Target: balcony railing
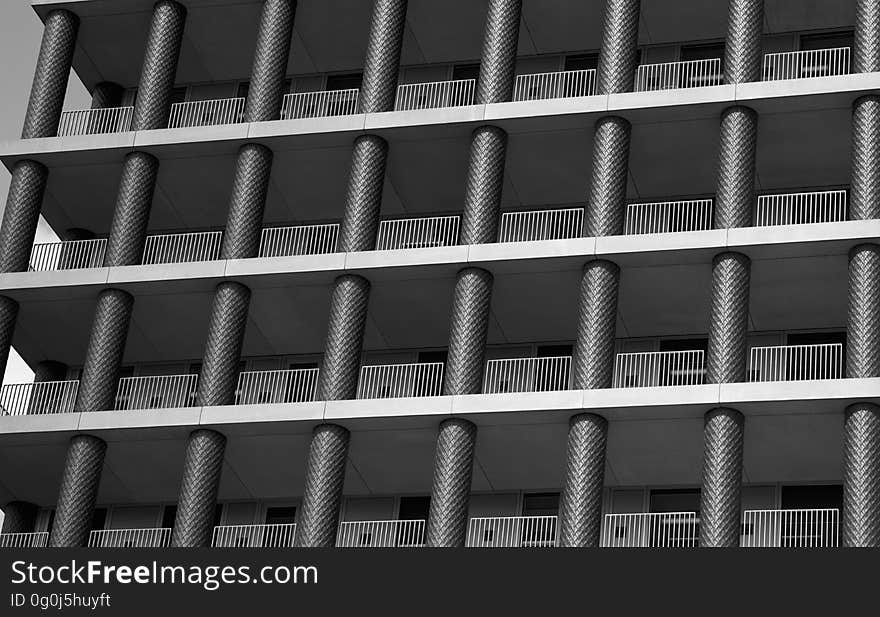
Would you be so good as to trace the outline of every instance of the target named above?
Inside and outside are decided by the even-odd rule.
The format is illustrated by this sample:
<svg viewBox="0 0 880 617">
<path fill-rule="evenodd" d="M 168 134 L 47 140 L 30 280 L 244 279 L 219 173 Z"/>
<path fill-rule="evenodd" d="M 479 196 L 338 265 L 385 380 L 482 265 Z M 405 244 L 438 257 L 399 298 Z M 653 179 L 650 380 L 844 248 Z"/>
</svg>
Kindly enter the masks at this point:
<svg viewBox="0 0 880 617">
<path fill-rule="evenodd" d="M 752 347 L 750 354 L 749 382 L 760 382 L 842 379 L 845 375 L 843 344 L 818 344 L 813 345 L 778 346 L 768 347 Z"/>
<path fill-rule="evenodd" d="M 476 81 L 473 79 L 398 85 L 394 111 L 401 111 L 436 108 L 442 108 L 472 105 L 474 101 Z"/>
<path fill-rule="evenodd" d="M 281 119 L 300 119 L 357 114 L 359 89 L 348 89 L 346 90 L 338 90 L 288 94 L 284 97 L 282 106 Z"/>
<path fill-rule="evenodd" d="M 523 101 L 590 96 L 595 94 L 596 84 L 596 70 L 591 69 L 587 70 L 581 70 L 519 75 L 516 78 L 513 101 Z"/>
<path fill-rule="evenodd" d="M 168 128 L 198 127 L 233 124 L 244 122 L 245 98 L 222 99 L 176 103 L 172 105 L 168 124 Z"/>
<path fill-rule="evenodd" d="M 35 415 L 69 413 L 73 411 L 78 389 L 79 381 L 54 381 L 52 382 L 38 382 L 23 384 L 12 384 L 4 385 L 0 391 L 0 414 L 5 415 Z"/>
<path fill-rule="evenodd" d="M 158 376 L 128 377 L 120 379 L 115 402 L 115 410 L 141 410 L 186 407 L 194 405 L 197 385 L 198 375 L 190 374 L 188 375 Z"/>
<path fill-rule="evenodd" d="M 381 548 L 398 547 L 403 548 L 422 547 L 425 543 L 425 520 L 390 520 L 388 521 L 353 521 L 340 523 L 337 537 L 336 546 L 344 548 Z"/>
<path fill-rule="evenodd" d="M 142 264 L 147 265 L 174 263 L 185 263 L 215 260 L 219 258 L 222 235 L 221 231 L 159 235 L 148 236 L 145 243 Z"/>
<path fill-rule="evenodd" d="M 336 253 L 340 224 L 325 224 L 323 225 L 316 225 L 266 228 L 262 230 L 259 257 L 277 257 Z"/>
<path fill-rule="evenodd" d="M 29 265 L 30 271 L 51 271 L 102 267 L 107 242 L 105 238 L 88 240 L 33 244 Z"/>
<path fill-rule="evenodd" d="M 123 132 L 131 130 L 133 115 L 133 107 L 111 108 L 65 111 L 61 115 L 57 135 L 62 136 L 87 135 Z"/>
<path fill-rule="evenodd" d="M 530 517 L 508 517 L 474 518 L 469 520 L 466 546 L 484 548 L 538 548 L 555 547 L 558 543 L 558 516 L 532 516 Z"/>
<path fill-rule="evenodd" d="M 357 399 L 366 399 L 439 396 L 442 390 L 444 363 L 433 363 L 401 364 L 362 366 L 360 374 L 357 395 Z"/>
<path fill-rule="evenodd" d="M 314 400 L 319 372 L 318 368 L 312 369 L 300 369 L 265 371 L 245 372 L 240 373 L 235 401 L 235 405 L 258 404 L 271 404 L 309 402 Z"/>
<path fill-rule="evenodd" d="M 759 196 L 756 217 L 756 226 L 793 225 L 842 221 L 847 220 L 847 191 L 843 190 L 831 191 Z"/>
<path fill-rule="evenodd" d="M 582 236 L 584 212 L 584 208 L 573 208 L 569 209 L 560 209 L 503 213 L 499 231 L 499 242 L 520 242 L 577 238 Z"/>
<path fill-rule="evenodd" d="M 289 523 L 285 524 L 232 525 L 214 527 L 211 546 L 219 548 L 286 548 L 293 547 L 296 531 L 296 523 Z"/>
<path fill-rule="evenodd" d="M 569 390 L 571 367 L 571 356 L 560 356 L 559 357 L 521 358 L 491 360 L 487 361 L 483 390 L 487 394 L 522 392 L 535 392 Z"/>
<path fill-rule="evenodd" d="M 839 520 L 839 509 L 800 509 L 798 510 L 756 510 L 743 512 L 740 546 L 749 548 L 768 547 L 801 548 L 827 548 L 838 547 L 840 539 Z"/>
<path fill-rule="evenodd" d="M 720 58 L 698 60 L 646 65 L 638 66 L 636 75 L 635 86 L 636 92 L 692 88 L 723 85 L 722 63 Z"/>
<path fill-rule="evenodd" d="M 712 229 L 713 225 L 713 200 L 709 199 L 629 204 L 627 210 L 624 234 L 644 234 L 684 232 Z"/>
<path fill-rule="evenodd" d="M 848 46 L 839 48 L 767 54 L 764 56 L 763 73 L 763 81 L 769 81 L 824 77 L 848 74 L 851 70 L 851 50 Z"/>
<path fill-rule="evenodd" d="M 642 547 L 647 548 L 690 548 L 699 546 L 699 518 L 695 512 L 675 512 L 665 513 L 606 514 L 602 531 L 601 546 L 605 547 L 626 548 Z"/>
<path fill-rule="evenodd" d="M 42 548 L 47 546 L 48 542 L 48 532 L 30 532 L 28 533 L 0 533 L 0 548 Z"/>
<path fill-rule="evenodd" d="M 107 548 L 154 548 L 169 547 L 172 533 L 172 528 L 145 528 L 143 529 L 128 529 L 94 530 L 89 533 L 88 547 Z"/>
<path fill-rule="evenodd" d="M 658 387 L 701 385 L 704 380 L 704 350 L 688 350 L 684 351 L 621 353 L 616 354 L 613 383 L 613 387 L 618 388 Z"/>
<path fill-rule="evenodd" d="M 460 217 L 454 216 L 389 220 L 380 221 L 376 249 L 384 250 L 438 247 L 456 245 L 458 241 Z"/>
</svg>

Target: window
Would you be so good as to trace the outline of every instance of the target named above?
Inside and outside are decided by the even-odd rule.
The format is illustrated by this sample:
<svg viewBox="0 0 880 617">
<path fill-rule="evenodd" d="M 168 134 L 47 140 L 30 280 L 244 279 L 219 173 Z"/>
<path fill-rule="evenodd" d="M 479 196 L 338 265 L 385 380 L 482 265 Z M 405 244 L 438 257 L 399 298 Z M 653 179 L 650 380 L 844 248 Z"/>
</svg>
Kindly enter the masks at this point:
<svg viewBox="0 0 880 617">
<path fill-rule="evenodd" d="M 805 35 L 800 36 L 800 50 L 807 51 L 847 47 L 853 47 L 854 43 L 854 33 L 851 31 Z"/>
<path fill-rule="evenodd" d="M 843 345 L 839 352 L 833 348 L 820 348 L 800 353 L 789 353 L 786 357 L 786 380 L 801 380 L 819 378 L 842 378 L 844 374 L 844 360 L 846 351 L 846 332 L 819 332 L 817 333 L 803 333 L 787 334 L 787 346 L 806 345 L 831 345 L 838 344 Z"/>
<path fill-rule="evenodd" d="M 554 546 L 556 537 L 556 523 L 554 519 L 531 519 L 523 522 L 520 531 L 520 546 L 525 547 L 539 547 Z M 523 495 L 522 517 L 550 517 L 558 515 L 560 497 L 559 493 L 535 493 Z"/>
<path fill-rule="evenodd" d="M 101 530 L 105 528 L 105 525 L 108 511 L 107 508 L 96 508 L 93 513 L 93 516 L 90 530 Z"/>
<path fill-rule="evenodd" d="M 844 55 L 839 53 L 829 52 L 822 53 L 808 54 L 800 63 L 800 78 L 806 78 L 844 73 L 849 71 L 849 63 Z M 800 51 L 809 51 L 830 50 L 842 48 L 852 48 L 854 44 L 854 32 L 839 32 L 822 34 L 804 35 L 800 37 Z"/>
<path fill-rule="evenodd" d="M 803 513 L 799 515 L 783 518 L 781 546 L 839 546 L 838 530 L 834 524 L 837 519 L 829 513 Z M 782 486 L 781 491 L 781 510 L 820 510 L 833 509 L 843 511 L 843 487 L 839 485 L 803 485 L 801 486 Z"/>
<path fill-rule="evenodd" d="M 427 521 L 430 509 L 430 496 L 412 496 L 408 497 L 401 497 L 398 512 L 398 520 L 405 521 Z M 418 526 L 404 524 L 397 527 L 396 536 L 396 546 L 419 546 L 425 543 L 425 524 Z"/>
<path fill-rule="evenodd" d="M 350 74 L 332 75 L 327 77 L 326 86 L 326 91 L 332 91 L 354 89 L 360 89 L 362 84 L 363 73 L 354 73 Z"/>
<path fill-rule="evenodd" d="M 718 84 L 719 78 L 723 72 L 723 66 L 725 47 L 723 43 L 714 43 L 712 44 L 690 45 L 680 47 L 680 61 L 685 62 L 697 62 L 697 64 L 680 69 L 678 88 L 697 87 Z M 718 64 L 709 62 L 718 58 L 722 63 Z"/>
<path fill-rule="evenodd" d="M 589 70 L 598 70 L 599 54 L 597 53 L 589 53 L 587 54 L 579 54 L 566 56 L 564 60 L 564 71 Z"/>
<path fill-rule="evenodd" d="M 173 528 L 176 516 L 177 506 L 175 505 L 167 505 L 163 507 L 161 526 L 163 528 Z"/>
<path fill-rule="evenodd" d="M 649 547 L 696 547 L 699 543 L 700 489 L 665 489 L 651 491 L 649 501 L 649 512 L 665 514 L 660 521 L 652 522 L 650 531 L 651 535 Z M 696 513 L 696 519 L 685 515 L 688 513 Z"/>
<path fill-rule="evenodd" d="M 658 386 L 689 385 L 702 382 L 705 361 L 699 362 L 697 354 L 688 354 L 682 353 L 661 356 L 659 363 L 658 378 Z M 661 341 L 659 351 L 664 352 L 673 352 L 702 351 L 704 359 L 708 346 L 708 339 L 703 337 L 698 339 L 674 339 Z"/>
<path fill-rule="evenodd" d="M 479 83 L 480 63 L 470 64 L 454 65 L 452 73 L 452 80 L 456 81 L 474 79 L 474 93 L 475 98 Z"/>
<path fill-rule="evenodd" d="M 188 88 L 185 86 L 173 88 L 171 95 L 171 104 L 181 103 L 186 101 Z"/>
<path fill-rule="evenodd" d="M 571 356 L 573 353 L 573 344 L 561 344 L 559 345 L 542 345 L 537 347 L 536 357 L 540 358 L 566 356 Z"/>
<path fill-rule="evenodd" d="M 296 523 L 296 516 L 297 508 L 294 506 L 285 506 L 281 507 L 269 507 L 266 509 L 265 522 L 267 524 L 289 524 Z"/>
<path fill-rule="evenodd" d="M 715 59 L 724 59 L 725 47 L 724 43 L 713 43 L 711 44 L 689 45 L 683 45 L 680 49 L 680 61 L 691 61 Z"/>
</svg>

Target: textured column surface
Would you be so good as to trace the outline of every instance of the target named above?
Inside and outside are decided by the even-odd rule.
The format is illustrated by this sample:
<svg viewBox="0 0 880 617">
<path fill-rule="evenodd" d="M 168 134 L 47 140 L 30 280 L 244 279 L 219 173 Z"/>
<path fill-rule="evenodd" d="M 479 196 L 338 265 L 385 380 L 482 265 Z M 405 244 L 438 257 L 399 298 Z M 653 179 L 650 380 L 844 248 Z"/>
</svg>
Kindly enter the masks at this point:
<svg viewBox="0 0 880 617">
<path fill-rule="evenodd" d="M 34 382 L 43 382 L 62 381 L 66 379 L 68 370 L 68 366 L 62 362 L 47 360 L 38 363 L 34 370 Z"/>
<path fill-rule="evenodd" d="M 124 92 L 124 88 L 118 84 L 104 81 L 95 85 L 92 91 L 91 109 L 103 109 L 120 107 L 122 103 Z"/>
<path fill-rule="evenodd" d="M 741 490 L 743 459 L 744 418 L 740 412 L 727 408 L 716 408 L 705 415 L 703 467 L 701 495 L 700 547 L 735 547 L 739 545 L 741 530 Z"/>
<path fill-rule="evenodd" d="M 574 364 L 572 372 L 572 388 L 577 389 L 597 389 L 608 388 L 612 386 L 620 269 L 615 263 L 603 260 L 594 260 L 586 264 L 582 273 L 578 303 L 578 314 L 577 335 L 574 353 Z"/>
<path fill-rule="evenodd" d="M 597 122 L 594 135 L 589 200 L 585 218 L 584 229 L 586 237 L 618 235 L 623 232 L 625 216 L 631 132 L 631 125 L 626 119 L 610 116 L 601 119 Z"/>
<path fill-rule="evenodd" d="M 159 163 L 155 157 L 144 152 L 131 152 L 125 157 L 108 241 L 104 259 L 104 266 L 139 265 L 142 260 L 148 225 L 158 171 Z"/>
<path fill-rule="evenodd" d="M 492 273 L 479 268 L 465 268 L 459 272 L 454 290 L 447 361 L 444 376 L 443 395 L 476 394 L 482 392 L 484 362 L 490 315 L 492 290 L 494 279 Z"/>
<path fill-rule="evenodd" d="M 19 308 L 18 303 L 14 300 L 5 296 L 0 296 L 0 384 L 2 384 L 3 377 L 5 374 L 9 354 L 12 344 Z"/>
<path fill-rule="evenodd" d="M 844 437 L 844 497 L 842 519 L 842 533 L 843 547 L 880 547 L 880 407 L 870 403 L 858 403 L 848 407 L 845 414 Z"/>
<path fill-rule="evenodd" d="M 369 303 L 370 287 L 369 281 L 357 275 L 343 275 L 336 279 L 332 292 L 329 319 L 322 364 L 317 385 L 316 399 L 325 401 L 352 399 L 356 396 L 364 334 Z"/>
<path fill-rule="evenodd" d="M 522 0 L 489 0 L 481 55 L 480 72 L 477 86 L 476 103 L 481 104 L 507 102 L 512 100 L 522 7 Z"/>
<path fill-rule="evenodd" d="M 68 10 L 53 10 L 48 15 L 45 21 L 42 40 L 27 108 L 22 134 L 22 139 L 49 137 L 56 135 L 66 93 L 79 26 L 79 18 Z"/>
<path fill-rule="evenodd" d="M 863 220 L 880 218 L 880 96 L 868 96 L 860 98 L 854 103 L 852 121 L 851 180 L 849 214 L 849 220 Z"/>
<path fill-rule="evenodd" d="M 12 501 L 3 506 L 2 509 L 4 516 L 2 527 L 2 533 L 6 534 L 15 533 L 30 533 L 34 532 L 38 511 L 39 509 L 37 505 L 27 502 L 21 501 Z"/>
<path fill-rule="evenodd" d="M 340 508 L 342 503 L 346 465 L 350 438 L 350 434 L 348 430 L 340 426 L 329 424 L 321 424 L 314 429 L 309 449 L 306 474 L 305 488 L 300 519 L 294 544 L 299 547 L 334 547 L 336 540 Z"/>
<path fill-rule="evenodd" d="M 77 412 L 113 410 L 119 374 L 125 348 L 134 301 L 133 297 L 125 291 L 111 288 L 101 292 L 98 298 L 86 357 L 80 379 L 75 408 Z"/>
<path fill-rule="evenodd" d="M 53 525 L 50 535 L 49 545 L 53 547 L 85 547 L 91 528 L 107 445 L 102 439 L 88 435 L 76 435 L 70 441 L 64 466 Z"/>
<path fill-rule="evenodd" d="M 867 378 L 880 377 L 880 245 L 864 244 L 854 247 L 849 253 L 849 273 L 846 354 L 846 376 L 850 378 Z"/>
<path fill-rule="evenodd" d="M 721 119 L 719 157 L 718 163 L 716 201 L 714 215 L 714 228 L 721 229 L 752 226 L 755 200 L 755 182 L 758 116 L 754 110 L 740 106 L 734 106 L 723 110 Z"/>
<path fill-rule="evenodd" d="M 374 0 L 371 22 L 365 60 L 362 84 L 359 95 L 359 113 L 377 113 L 394 110 L 402 45 L 406 18 L 408 0 Z"/>
<path fill-rule="evenodd" d="M 598 547 L 600 543 L 606 447 L 607 443 L 608 423 L 606 419 L 594 414 L 581 414 L 571 417 L 567 443 L 566 471 L 560 506 L 560 545 L 564 547 Z"/>
<path fill-rule="evenodd" d="M 706 364 L 706 383 L 713 384 L 741 382 L 746 380 L 747 338 L 749 315 L 750 279 L 750 261 L 748 257 L 738 253 L 728 252 L 717 255 L 713 261 L 709 331 Z"/>
<path fill-rule="evenodd" d="M 724 68 L 725 83 L 730 84 L 761 81 L 762 40 L 764 21 L 764 0 L 729 0 L 728 9 L 728 28 L 725 47 Z"/>
<path fill-rule="evenodd" d="M 235 172 L 225 231 L 222 240 L 220 259 L 243 259 L 258 257 L 263 219 L 273 160 L 273 152 L 261 144 L 251 143 L 241 147 L 237 155 Z"/>
<path fill-rule="evenodd" d="M 172 91 L 174 86 L 187 12 L 184 6 L 172 0 L 161 0 L 154 5 L 151 23 L 141 73 L 134 113 L 133 131 L 166 128 L 170 111 Z"/>
<path fill-rule="evenodd" d="M 209 547 L 213 528 L 217 497 L 223 465 L 226 437 L 216 431 L 201 429 L 192 432 L 187 441 L 184 465 L 172 537 L 172 547 Z"/>
<path fill-rule="evenodd" d="M 388 144 L 383 138 L 373 135 L 363 135 L 354 142 L 343 217 L 339 234 L 338 250 L 342 252 L 367 251 L 375 248 L 381 208 L 386 166 L 388 154 Z"/>
<path fill-rule="evenodd" d="M 296 8 L 296 0 L 264 0 L 260 18 L 256 48 L 246 104 L 246 121 L 252 123 L 279 119 L 285 79 L 290 52 L 291 38 Z"/>
<path fill-rule="evenodd" d="M 469 421 L 457 418 L 444 420 L 440 425 L 435 452 L 430 508 L 426 534 L 426 546 L 431 547 L 464 547 L 468 521 L 468 509 L 477 432 L 477 427 Z"/>
<path fill-rule="evenodd" d="M 853 72 L 858 73 L 876 72 L 880 71 L 880 4 L 875 0 L 856 0 L 855 40 L 853 54 Z"/>
<path fill-rule="evenodd" d="M 217 286 L 213 302 L 204 357 L 198 384 L 197 404 L 201 406 L 230 405 L 234 403 L 235 391 L 237 385 L 242 346 L 246 329 L 251 291 L 240 283 L 228 281 Z"/>
<path fill-rule="evenodd" d="M 461 225 L 459 244 L 464 245 L 490 243 L 497 242 L 498 230 L 501 213 L 501 204 L 508 138 L 505 131 L 495 126 L 484 126 L 476 129 L 472 136 L 466 182 L 465 202 Z"/>
<path fill-rule="evenodd" d="M 632 91 L 638 58 L 638 38 L 640 15 L 640 0 L 606 0 L 603 27 L 603 38 L 600 54 L 597 76 L 597 94 L 610 94 Z"/>
<path fill-rule="evenodd" d="M 48 176 L 48 169 L 40 163 L 32 160 L 21 160 L 14 165 L 12 172 L 6 204 L 0 229 L 0 272 L 20 272 L 27 271 L 32 247 L 39 219 Z"/>
</svg>

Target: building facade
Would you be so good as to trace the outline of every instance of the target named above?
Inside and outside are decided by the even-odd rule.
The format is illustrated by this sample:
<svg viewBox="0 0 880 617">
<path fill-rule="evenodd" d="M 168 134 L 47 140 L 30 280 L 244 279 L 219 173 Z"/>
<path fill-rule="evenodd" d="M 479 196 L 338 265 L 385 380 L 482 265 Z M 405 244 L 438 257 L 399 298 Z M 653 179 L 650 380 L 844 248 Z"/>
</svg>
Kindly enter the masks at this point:
<svg viewBox="0 0 880 617">
<path fill-rule="evenodd" d="M 880 537 L 880 7 L 875 0 L 586 0 L 33 0 L 45 28 L 21 138 L 0 143 L 0 157 L 13 175 L 0 234 L 0 369 L 13 345 L 36 371 L 34 384 L 4 384 L 0 400 L 0 502 L 4 504 L 2 546 L 274 546 L 583 547 L 878 546 Z M 62 109 L 71 68 L 93 94 L 90 110 Z M 40 213 L 63 241 L 33 245 Z"/>
</svg>

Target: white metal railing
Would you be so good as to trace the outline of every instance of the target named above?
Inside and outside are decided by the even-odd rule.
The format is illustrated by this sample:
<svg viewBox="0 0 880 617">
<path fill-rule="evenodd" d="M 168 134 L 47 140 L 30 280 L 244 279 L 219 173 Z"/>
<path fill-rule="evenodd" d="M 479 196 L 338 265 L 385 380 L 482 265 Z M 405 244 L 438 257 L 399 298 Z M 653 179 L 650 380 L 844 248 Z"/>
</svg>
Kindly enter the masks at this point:
<svg viewBox="0 0 880 617">
<path fill-rule="evenodd" d="M 288 94 L 284 97 L 282 106 L 281 119 L 300 119 L 357 114 L 359 89 L 348 89 L 346 90 L 337 90 Z"/>
<path fill-rule="evenodd" d="M 595 94 L 596 84 L 596 69 L 581 70 L 518 75 L 515 84 L 513 101 L 523 101 L 590 96 Z"/>
<path fill-rule="evenodd" d="M 142 529 L 127 529 L 95 530 L 91 531 L 88 540 L 88 547 L 109 548 L 148 548 L 169 547 L 171 538 L 172 528 L 144 528 Z"/>
<path fill-rule="evenodd" d="M 183 263 L 215 260 L 219 258 L 223 232 L 219 231 L 185 233 L 147 236 L 142 261 L 143 265 L 174 263 Z"/>
<path fill-rule="evenodd" d="M 830 548 L 839 546 L 839 509 L 798 509 L 796 510 L 755 510 L 743 512 L 740 546 L 749 548 L 766 547 L 805 548 Z"/>
<path fill-rule="evenodd" d="M 33 244 L 29 265 L 30 271 L 44 271 L 63 270 L 102 267 L 107 241 L 106 239 L 92 239 L 87 240 Z"/>
<path fill-rule="evenodd" d="M 472 79 L 410 84 L 403 84 L 398 86 L 395 104 L 395 111 L 402 111 L 424 109 L 453 107 L 470 105 L 474 104 L 476 80 Z"/>
<path fill-rule="evenodd" d="M 215 526 L 212 537 L 212 547 L 225 548 L 286 548 L 293 547 L 296 531 L 296 523 L 287 523 L 283 524 L 231 525 Z"/>
<path fill-rule="evenodd" d="M 749 382 L 758 382 L 842 379 L 845 376 L 843 343 L 829 344 L 758 347 L 751 348 Z"/>
<path fill-rule="evenodd" d="M 309 402 L 314 400 L 319 372 L 319 368 L 299 369 L 244 372 L 240 373 L 235 401 L 235 405 L 256 404 L 267 404 Z"/>
<path fill-rule="evenodd" d="M 582 236 L 583 228 L 584 208 L 572 208 L 568 209 L 559 209 L 503 213 L 499 231 L 499 242 L 520 242 L 577 238 Z"/>
<path fill-rule="evenodd" d="M 168 128 L 197 127 L 243 123 L 246 98 L 221 99 L 176 103 L 172 105 L 168 124 Z"/>
<path fill-rule="evenodd" d="M 792 225 L 843 221 L 847 219 L 847 206 L 848 198 L 846 190 L 829 191 L 759 196 L 756 215 L 756 226 Z"/>
<path fill-rule="evenodd" d="M 526 358 L 500 359 L 487 361 L 483 392 L 489 394 L 520 392 L 537 392 L 565 390 L 569 389 L 571 368 L 571 356 L 560 356 L 556 357 Z"/>
<path fill-rule="evenodd" d="M 376 250 L 382 250 L 437 247 L 456 245 L 458 241 L 460 216 L 446 216 L 408 219 L 384 220 L 380 222 L 377 239 Z"/>
<path fill-rule="evenodd" d="M 366 399 L 439 396 L 442 390 L 444 363 L 432 363 L 373 365 L 361 367 L 357 395 L 357 399 Z"/>
<path fill-rule="evenodd" d="M 613 381 L 613 388 L 659 387 L 701 385 L 704 380 L 704 350 L 688 350 L 683 351 L 623 353 L 616 354 Z"/>
<path fill-rule="evenodd" d="M 474 518 L 469 519 L 466 547 L 493 548 L 541 548 L 558 546 L 558 516 L 530 516 L 528 517 L 496 517 Z"/>
<path fill-rule="evenodd" d="M 119 107 L 112 108 L 64 111 L 61 115 L 57 132 L 57 136 L 90 135 L 130 131 L 133 117 L 133 107 Z"/>
<path fill-rule="evenodd" d="M 699 543 L 699 516 L 694 512 L 665 513 L 605 514 L 601 540 L 601 547 L 630 548 L 638 547 L 649 548 L 684 548 L 697 547 Z"/>
<path fill-rule="evenodd" d="M 336 252 L 339 232 L 340 224 L 315 225 L 265 228 L 262 231 L 259 257 L 272 257 L 325 254 Z"/>
<path fill-rule="evenodd" d="M 52 381 L 50 382 L 38 382 L 22 384 L 6 384 L 0 390 L 0 415 L 41 415 L 46 414 L 69 413 L 73 411 L 78 389 L 79 381 Z"/>
<path fill-rule="evenodd" d="M 348 548 L 357 548 L 422 547 L 425 542 L 425 520 L 389 520 L 387 521 L 349 521 L 340 523 L 335 547 Z"/>
<path fill-rule="evenodd" d="M 49 533 L 47 532 L 30 532 L 28 533 L 0 533 L 0 548 L 42 548 L 47 546 Z"/>
<path fill-rule="evenodd" d="M 128 377 L 120 379 L 115 402 L 115 410 L 137 410 L 188 407 L 194 404 L 197 385 L 198 375 L 189 374 L 187 375 L 158 376 Z"/>
<path fill-rule="evenodd" d="M 827 49 L 765 54 L 763 68 L 763 80 L 767 81 L 822 77 L 849 74 L 851 70 L 851 49 L 846 47 Z"/>
<path fill-rule="evenodd" d="M 712 229 L 713 225 L 713 199 L 708 199 L 645 203 L 629 204 L 627 207 L 624 234 L 643 234 L 685 232 Z"/>
<path fill-rule="evenodd" d="M 722 63 L 720 58 L 698 60 L 645 65 L 641 65 L 637 68 L 635 88 L 636 92 L 691 88 L 723 85 Z"/>
</svg>

